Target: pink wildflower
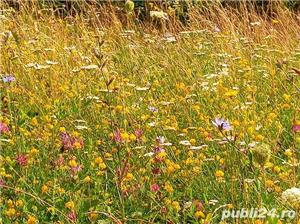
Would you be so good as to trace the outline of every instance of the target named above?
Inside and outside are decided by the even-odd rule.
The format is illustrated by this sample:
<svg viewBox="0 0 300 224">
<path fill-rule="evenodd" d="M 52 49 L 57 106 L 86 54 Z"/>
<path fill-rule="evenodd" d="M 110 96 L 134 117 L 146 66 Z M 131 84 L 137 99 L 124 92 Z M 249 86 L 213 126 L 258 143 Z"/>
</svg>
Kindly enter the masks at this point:
<svg viewBox="0 0 300 224">
<path fill-rule="evenodd" d="M 153 184 L 150 186 L 150 190 L 154 192 L 156 192 L 160 190 L 160 188 L 158 184 Z"/>
<path fill-rule="evenodd" d="M 5 181 L 2 179 L 0 179 L 0 187 L 5 186 Z"/>
<path fill-rule="evenodd" d="M 74 144 L 79 143 L 81 149 L 82 147 L 83 149 L 83 140 L 80 138 L 79 138 L 72 136 L 69 134 L 65 132 L 63 133 L 61 133 L 60 136 L 63 149 L 63 150 L 67 150 L 66 151 L 74 149 L 76 145 Z"/>
<path fill-rule="evenodd" d="M 82 170 L 82 166 L 78 165 L 79 166 L 72 167 L 71 170 L 72 174 L 74 175 L 80 171 Z"/>
<path fill-rule="evenodd" d="M 8 133 L 10 130 L 8 126 L 4 123 L 0 122 L 0 134 L 3 133 Z"/>
<path fill-rule="evenodd" d="M 292 126 L 292 130 L 295 132 L 299 132 L 300 130 L 300 125 L 295 124 Z"/>
<path fill-rule="evenodd" d="M 72 211 L 70 212 L 69 212 L 67 216 L 71 221 L 75 222 L 77 218 L 77 216 L 75 212 L 76 211 Z"/>
<path fill-rule="evenodd" d="M 55 161 L 55 165 L 58 167 L 63 166 L 65 162 L 65 160 L 63 156 L 61 156 Z"/>
<path fill-rule="evenodd" d="M 16 159 L 16 162 L 21 166 L 26 166 L 28 164 L 28 160 L 26 155 L 22 154 L 23 155 L 18 155 Z"/>
<path fill-rule="evenodd" d="M 121 133 L 118 129 L 114 134 L 113 136 L 113 140 L 118 143 L 119 143 L 123 142 L 122 135 L 121 137 Z"/>
<path fill-rule="evenodd" d="M 143 135 L 143 130 L 139 129 L 138 129 L 136 130 L 135 131 L 135 135 L 138 141 L 139 140 L 140 140 Z"/>
</svg>

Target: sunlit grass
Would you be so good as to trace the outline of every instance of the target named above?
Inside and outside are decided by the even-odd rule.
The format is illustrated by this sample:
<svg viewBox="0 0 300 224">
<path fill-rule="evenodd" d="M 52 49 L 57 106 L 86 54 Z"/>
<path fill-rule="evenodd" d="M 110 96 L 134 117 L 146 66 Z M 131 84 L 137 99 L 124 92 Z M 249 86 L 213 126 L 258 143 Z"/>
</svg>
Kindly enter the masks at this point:
<svg viewBox="0 0 300 224">
<path fill-rule="evenodd" d="M 279 211 L 290 207 L 280 199 L 282 192 L 293 187 L 299 187 L 299 119 L 300 52 L 297 20 L 290 17 L 266 20 L 253 14 L 252 19 L 259 21 L 228 23 L 220 13 L 219 23 L 212 14 L 211 22 L 203 23 L 192 17 L 190 27 L 169 29 L 165 26 L 155 29 L 137 27 L 128 22 L 127 29 L 115 21 L 109 26 L 99 25 L 93 15 L 89 18 L 85 15 L 62 19 L 49 15 L 40 15 L 40 19 L 29 13 L 4 11 L 1 20 L 1 113 L 0 117 L 1 177 L 1 223 L 80 223 L 219 223 L 223 208 L 275 208 Z M 220 125 L 212 123 L 217 118 L 224 118 Z M 282 223 L 296 223 L 296 220 L 281 220 Z M 269 219 L 269 223 L 281 223 L 276 220 Z M 260 223 L 254 219 L 245 223 Z M 231 219 L 228 223 L 240 223 Z M 295 24 L 289 28 L 284 24 Z M 230 126 L 227 131 L 224 122 Z M 238 19 L 232 15 L 231 21 Z"/>
</svg>

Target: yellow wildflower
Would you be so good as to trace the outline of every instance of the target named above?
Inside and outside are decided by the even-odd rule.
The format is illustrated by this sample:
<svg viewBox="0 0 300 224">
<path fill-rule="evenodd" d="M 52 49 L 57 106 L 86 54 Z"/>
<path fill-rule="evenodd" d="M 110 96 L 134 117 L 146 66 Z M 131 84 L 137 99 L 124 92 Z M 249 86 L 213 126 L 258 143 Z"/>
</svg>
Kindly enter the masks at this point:
<svg viewBox="0 0 300 224">
<path fill-rule="evenodd" d="M 65 206 L 67 208 L 71 210 L 74 209 L 75 205 L 73 201 L 70 201 L 66 203 Z"/>
<path fill-rule="evenodd" d="M 95 212 L 90 212 L 88 215 L 88 216 L 91 221 L 94 221 L 98 218 L 99 214 Z"/>
<path fill-rule="evenodd" d="M 27 220 L 27 224 L 34 224 L 38 221 L 37 220 L 34 216 L 30 215 L 29 215 Z"/>
<path fill-rule="evenodd" d="M 15 216 L 16 212 L 17 211 L 13 208 L 10 208 L 5 212 L 6 216 L 11 217 Z"/>
<path fill-rule="evenodd" d="M 215 177 L 218 178 L 223 178 L 224 176 L 224 172 L 221 170 L 217 170 L 215 173 Z"/>
<path fill-rule="evenodd" d="M 205 218 L 205 214 L 201 211 L 196 211 L 194 215 L 196 218 Z"/>
<path fill-rule="evenodd" d="M 21 199 L 20 199 L 16 201 L 16 206 L 19 207 L 23 207 L 24 203 Z"/>
<path fill-rule="evenodd" d="M 170 183 L 167 182 L 164 187 L 165 190 L 170 193 L 174 191 L 174 190 Z"/>
<path fill-rule="evenodd" d="M 91 180 L 90 176 L 86 176 L 83 180 L 84 183 L 88 183 L 92 181 Z"/>
<path fill-rule="evenodd" d="M 73 160 L 70 160 L 68 164 L 69 164 L 70 167 L 76 167 L 77 165 L 77 164 L 76 160 L 72 159 Z"/>
<path fill-rule="evenodd" d="M 42 188 L 42 193 L 47 193 L 49 189 L 47 185 L 43 185 Z"/>
<path fill-rule="evenodd" d="M 173 201 L 171 205 L 172 205 L 173 208 L 177 211 L 181 210 L 180 209 L 180 205 L 179 202 L 175 201 Z"/>
</svg>

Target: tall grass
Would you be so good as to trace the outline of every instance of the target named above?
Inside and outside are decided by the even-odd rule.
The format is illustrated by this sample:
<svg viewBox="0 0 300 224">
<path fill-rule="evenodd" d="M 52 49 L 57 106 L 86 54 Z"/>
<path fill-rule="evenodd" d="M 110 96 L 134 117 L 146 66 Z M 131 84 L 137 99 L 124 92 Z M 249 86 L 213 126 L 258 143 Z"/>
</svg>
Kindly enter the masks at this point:
<svg viewBox="0 0 300 224">
<path fill-rule="evenodd" d="M 1 114 L 0 118 L 1 176 L 1 222 L 7 223 L 220 223 L 223 209 L 257 208 L 276 209 L 276 215 L 286 209 L 298 210 L 300 202 L 297 193 L 295 204 L 286 203 L 282 198 L 282 192 L 293 187 L 299 187 L 298 163 L 299 157 L 299 86 L 300 53 L 299 42 L 299 16 L 278 3 L 271 6 L 275 13 L 270 15 L 257 11 L 254 6 L 241 4 L 239 8 L 223 7 L 219 4 L 208 4 L 190 8 L 188 25 L 182 25 L 171 9 L 150 5 L 152 11 L 164 10 L 169 15 L 167 20 L 150 17 L 143 21 L 138 21 L 135 15 L 123 11 L 122 6 L 85 4 L 72 14 L 64 14 L 56 8 L 42 8 L 34 2 L 21 3 L 19 11 L 3 5 L 1 9 Z M 223 220 L 224 223 L 298 223 L 297 217 L 293 219 L 269 217 L 265 219 L 252 218 Z M 222 125 L 214 125 L 215 118 L 225 118 Z M 228 130 L 223 127 L 228 122 L 232 129 Z"/>
</svg>

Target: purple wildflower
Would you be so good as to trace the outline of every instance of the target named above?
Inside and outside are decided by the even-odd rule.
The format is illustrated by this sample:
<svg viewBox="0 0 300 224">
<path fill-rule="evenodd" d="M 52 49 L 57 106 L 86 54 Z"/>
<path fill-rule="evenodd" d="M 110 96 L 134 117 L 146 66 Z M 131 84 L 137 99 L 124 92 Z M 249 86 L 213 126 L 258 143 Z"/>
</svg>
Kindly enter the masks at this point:
<svg viewBox="0 0 300 224">
<path fill-rule="evenodd" d="M 148 108 L 151 112 L 155 113 L 153 112 L 158 112 L 158 109 L 152 106 L 149 106 Z"/>
<path fill-rule="evenodd" d="M 156 142 L 159 144 L 163 144 L 165 141 L 165 137 L 163 136 L 159 136 L 156 138 Z"/>
<path fill-rule="evenodd" d="M 15 77 L 12 75 L 6 75 L 8 76 L 3 76 L 2 79 L 3 82 L 8 83 L 15 81 Z"/>
<path fill-rule="evenodd" d="M 119 143 L 123 142 L 123 141 L 120 130 L 116 130 L 118 131 L 114 132 L 113 138 L 115 142 Z"/>
<path fill-rule="evenodd" d="M 218 130 L 222 130 L 220 131 L 224 130 L 227 131 L 232 129 L 232 128 L 229 122 L 223 118 L 214 118 L 216 119 L 212 122 L 213 124 L 214 125 L 220 129 Z"/>
<path fill-rule="evenodd" d="M 154 146 L 153 152 L 156 153 L 164 152 L 164 149 L 158 146 L 156 146 L 155 148 Z"/>
<path fill-rule="evenodd" d="M 78 173 L 78 172 L 82 170 L 82 166 L 78 165 L 79 166 L 72 167 L 71 170 L 72 174 L 74 175 Z"/>
</svg>

